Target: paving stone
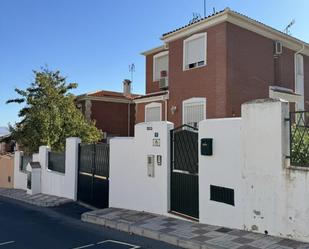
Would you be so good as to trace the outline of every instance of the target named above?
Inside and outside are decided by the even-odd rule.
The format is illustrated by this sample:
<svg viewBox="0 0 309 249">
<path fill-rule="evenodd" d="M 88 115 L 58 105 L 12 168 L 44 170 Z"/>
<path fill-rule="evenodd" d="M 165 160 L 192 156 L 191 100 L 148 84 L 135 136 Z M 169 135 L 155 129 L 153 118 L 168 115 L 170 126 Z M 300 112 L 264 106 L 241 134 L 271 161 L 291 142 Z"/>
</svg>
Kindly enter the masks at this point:
<svg viewBox="0 0 309 249">
<path fill-rule="evenodd" d="M 162 228 L 164 229 L 160 229 L 159 232 L 162 233 L 169 233 L 175 231 L 175 229 L 171 228 Z"/>
<path fill-rule="evenodd" d="M 189 221 L 175 219 L 175 218 L 135 211 L 114 208 L 101 211 L 91 212 L 86 215 L 81 216 L 83 220 L 98 224 L 103 221 L 107 224 L 104 225 L 120 230 L 154 239 L 156 239 L 185 248 L 212 249 L 290 249 L 294 248 L 301 249 L 309 249 L 309 244 L 298 242 L 251 232 L 247 231 L 235 230 L 205 224 L 201 224 Z"/>
<path fill-rule="evenodd" d="M 244 237 L 240 237 L 233 240 L 233 242 L 234 242 L 242 244 L 248 244 L 254 241 L 253 239 L 243 238 Z"/>
<path fill-rule="evenodd" d="M 130 226 L 130 233 L 131 233 L 142 236 L 144 231 L 144 229 L 142 227 L 138 226 Z"/>
<path fill-rule="evenodd" d="M 235 235 L 240 237 L 250 234 L 250 232 L 239 230 L 234 230 L 230 232 L 227 234 Z"/>
<path fill-rule="evenodd" d="M 286 246 L 289 247 L 296 248 L 304 244 L 301 242 L 296 241 L 287 239 L 282 239 L 282 240 L 278 242 L 278 245 Z"/>
<path fill-rule="evenodd" d="M 243 236 L 243 237 L 251 239 L 259 239 L 267 237 L 267 236 L 263 234 L 253 233 L 249 233 Z"/>
<path fill-rule="evenodd" d="M 248 245 L 243 245 L 237 248 L 238 249 L 261 249 L 259 248 Z"/>
<path fill-rule="evenodd" d="M 130 228 L 129 230 L 129 224 L 127 223 L 119 222 L 117 225 L 117 229 L 125 232 L 129 232 Z"/>
<path fill-rule="evenodd" d="M 178 246 L 183 248 L 194 249 L 201 249 L 202 244 L 196 241 L 186 240 L 180 239 L 178 242 Z"/>
<path fill-rule="evenodd" d="M 222 228 L 224 227 L 217 229 L 216 231 L 223 233 L 227 233 L 232 231 L 232 229 L 226 228 Z"/>
<path fill-rule="evenodd" d="M 144 229 L 143 232 L 143 236 L 148 238 L 158 240 L 160 235 L 161 234 L 157 231 L 150 230 L 146 229 Z"/>
<path fill-rule="evenodd" d="M 178 246 L 176 245 L 178 245 L 179 238 L 175 236 L 169 234 L 161 233 L 160 232 L 159 239 L 160 240 L 167 243 L 174 245 Z"/>
<path fill-rule="evenodd" d="M 276 244 L 272 244 L 274 245 L 271 245 L 265 248 L 268 249 L 292 249 L 295 247 L 289 247 Z"/>
<path fill-rule="evenodd" d="M 191 239 L 196 240 L 202 242 L 209 241 L 207 240 L 213 239 L 213 238 L 202 235 L 194 237 Z"/>
<path fill-rule="evenodd" d="M 216 238 L 214 237 L 220 237 L 226 235 L 224 234 L 216 231 L 212 231 L 205 234 L 205 236 Z"/>
<path fill-rule="evenodd" d="M 278 238 L 267 236 L 267 237 L 256 240 L 249 245 L 254 246 L 260 248 L 266 248 L 280 241 L 282 239 Z"/>
<path fill-rule="evenodd" d="M 192 233 L 197 234 L 204 234 L 208 232 L 209 231 L 207 231 L 203 229 L 199 229 L 197 230 L 193 230 Z"/>
<path fill-rule="evenodd" d="M 232 249 L 236 249 L 242 245 L 239 243 L 234 242 L 228 237 L 222 236 L 220 237 L 214 238 L 210 240 L 207 241 L 207 243 L 219 246 L 226 248 Z M 233 236 L 231 235 L 226 235 L 229 236 Z"/>
</svg>

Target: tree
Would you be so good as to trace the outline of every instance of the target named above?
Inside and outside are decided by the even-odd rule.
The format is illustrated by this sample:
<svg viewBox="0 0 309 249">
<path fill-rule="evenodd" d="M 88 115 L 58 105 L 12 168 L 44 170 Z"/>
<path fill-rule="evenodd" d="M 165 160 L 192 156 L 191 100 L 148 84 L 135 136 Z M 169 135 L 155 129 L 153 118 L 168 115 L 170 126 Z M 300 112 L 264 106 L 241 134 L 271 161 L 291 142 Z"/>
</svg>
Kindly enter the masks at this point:
<svg viewBox="0 0 309 249">
<path fill-rule="evenodd" d="M 75 96 L 68 92 L 77 87 L 77 83 L 66 83 L 66 78 L 60 75 L 60 71 L 52 71 L 44 68 L 40 71 L 34 71 L 34 81 L 26 90 L 14 89 L 20 96 L 20 98 L 8 100 L 7 103 L 24 103 L 25 105 L 19 112 L 19 116 L 21 121 L 10 127 L 13 138 L 20 144 L 21 144 L 26 152 L 31 153 L 38 151 L 39 146 L 44 145 L 48 145 L 53 151 L 63 151 L 65 146 L 65 139 L 68 137 L 80 137 L 84 143 L 98 142 L 102 137 L 102 132 L 96 128 L 94 121 L 87 121 L 75 104 Z"/>
</svg>

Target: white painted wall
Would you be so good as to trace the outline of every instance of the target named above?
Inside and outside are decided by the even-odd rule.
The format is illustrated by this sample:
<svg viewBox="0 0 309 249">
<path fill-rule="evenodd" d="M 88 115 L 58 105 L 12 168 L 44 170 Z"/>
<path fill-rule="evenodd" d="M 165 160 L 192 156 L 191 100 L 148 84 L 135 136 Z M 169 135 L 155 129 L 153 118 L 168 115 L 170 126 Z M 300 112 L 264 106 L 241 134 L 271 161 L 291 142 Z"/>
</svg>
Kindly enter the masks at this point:
<svg viewBox="0 0 309 249">
<path fill-rule="evenodd" d="M 148 123 L 140 123 L 135 126 L 135 138 L 113 138 L 110 142 L 110 186 L 109 203 L 111 207 L 115 207 L 124 208 L 161 214 L 167 214 L 169 207 L 169 197 L 170 163 L 169 152 L 170 148 L 169 139 L 170 134 L 169 131 L 173 128 L 173 124 L 166 122 L 152 122 Z M 148 176 L 147 171 L 147 154 L 162 155 L 162 165 L 158 166 L 155 159 L 155 173 L 153 178 Z M 160 143 L 160 147 L 153 147 L 153 141 L 156 131 L 159 135 Z"/>
<path fill-rule="evenodd" d="M 27 174 L 24 172 L 20 171 L 21 157 L 23 153 L 24 152 L 19 151 L 15 151 L 14 158 L 14 188 L 18 189 L 22 189 L 26 190 L 27 182 Z"/>
<path fill-rule="evenodd" d="M 309 173 L 308 169 L 302 169 L 290 166 L 286 157 L 289 153 L 289 123 L 284 119 L 289 117 L 288 102 L 268 99 L 249 102 L 242 106 L 242 117 L 238 119 L 218 119 L 201 121 L 199 128 L 199 138 L 214 138 L 214 155 L 209 157 L 199 155 L 200 207 L 200 221 L 204 223 L 248 230 L 262 233 L 266 231 L 271 235 L 289 238 L 309 242 Z M 209 200 L 209 184 L 233 188 L 235 192 L 235 207 L 226 204 L 218 203 Z"/>
<path fill-rule="evenodd" d="M 241 127 L 242 123 L 240 118 L 232 118 L 228 119 L 210 119 L 199 122 L 199 182 L 200 222 L 217 225 L 238 228 L 242 229 L 242 202 L 241 198 L 243 198 L 241 183 L 241 169 L 243 165 L 243 161 L 241 159 L 242 150 L 241 137 Z M 235 206 L 213 201 L 210 200 L 210 185 L 219 186 L 234 189 L 235 197 Z M 200 142 L 202 138 L 213 138 L 213 156 L 201 156 L 200 147 Z"/>
<path fill-rule="evenodd" d="M 81 141 L 79 138 L 72 138 L 66 138 L 65 165 L 65 174 L 49 170 L 48 167 L 48 153 L 50 149 L 46 146 L 41 146 L 39 149 L 39 153 L 33 155 L 33 161 L 38 161 L 41 165 L 41 189 L 42 193 L 56 196 L 63 197 L 74 200 L 78 199 L 77 198 L 77 188 L 78 166 L 78 146 Z M 16 152 L 14 162 L 14 188 L 26 189 L 27 175 L 19 170 L 20 160 L 20 152 Z"/>
<path fill-rule="evenodd" d="M 39 162 L 41 163 L 42 171 L 42 193 L 47 194 L 63 197 L 71 199 L 76 200 L 77 196 L 77 187 L 78 165 L 78 144 L 82 141 L 78 138 L 66 138 L 65 167 L 65 174 L 49 170 L 48 167 L 48 154 L 49 148 L 45 146 L 40 146 L 39 157 Z"/>
</svg>

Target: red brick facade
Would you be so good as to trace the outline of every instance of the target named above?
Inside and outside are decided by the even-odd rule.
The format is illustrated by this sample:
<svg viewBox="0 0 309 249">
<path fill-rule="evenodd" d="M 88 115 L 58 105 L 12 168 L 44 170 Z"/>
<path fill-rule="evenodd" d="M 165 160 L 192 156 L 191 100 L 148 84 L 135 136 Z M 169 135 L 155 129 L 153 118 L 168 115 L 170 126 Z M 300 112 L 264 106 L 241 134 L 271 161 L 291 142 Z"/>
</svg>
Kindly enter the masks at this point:
<svg viewBox="0 0 309 249">
<path fill-rule="evenodd" d="M 295 52 L 287 48 L 283 47 L 283 53 L 278 57 L 275 67 L 274 52 L 274 41 L 263 36 L 230 23 L 226 22 L 220 24 L 198 32 L 198 33 L 207 32 L 207 66 L 183 71 L 183 40 L 188 37 L 181 38 L 168 43 L 169 51 L 169 96 L 167 112 L 167 120 L 179 127 L 182 123 L 182 101 L 192 97 L 203 97 L 207 98 L 206 111 L 207 118 L 220 118 L 225 117 L 240 116 L 241 104 L 250 100 L 269 97 L 269 86 L 274 85 L 289 88 L 294 90 L 295 81 L 294 68 L 294 56 Z M 158 82 L 153 82 L 153 57 L 156 53 L 146 55 L 146 94 L 160 91 Z M 309 60 L 308 56 L 304 56 L 305 88 L 305 100 L 309 100 Z M 144 122 L 144 109 L 140 107 L 136 110 L 136 123 Z M 170 110 L 172 106 L 176 106 L 177 110 L 173 115 Z"/>
</svg>

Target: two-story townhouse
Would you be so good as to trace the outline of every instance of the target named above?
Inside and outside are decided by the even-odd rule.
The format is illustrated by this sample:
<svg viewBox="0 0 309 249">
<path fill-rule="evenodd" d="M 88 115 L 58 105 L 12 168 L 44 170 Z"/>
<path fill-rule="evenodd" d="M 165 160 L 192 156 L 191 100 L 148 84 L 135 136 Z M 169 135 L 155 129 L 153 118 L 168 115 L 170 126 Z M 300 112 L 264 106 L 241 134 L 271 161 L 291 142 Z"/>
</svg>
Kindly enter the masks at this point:
<svg viewBox="0 0 309 249">
<path fill-rule="evenodd" d="M 309 90 L 309 44 L 227 8 L 222 11 L 165 34 L 161 38 L 165 45 L 141 53 L 146 57 L 146 95 L 134 98 L 135 108 L 135 123 L 147 121 L 154 121 L 167 120 L 172 122 L 177 126 L 184 124 L 196 126 L 202 119 L 240 116 L 241 104 L 254 99 L 271 97 L 284 99 L 295 104 L 296 110 L 303 110 L 308 108 Z"/>
</svg>

